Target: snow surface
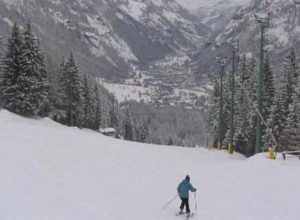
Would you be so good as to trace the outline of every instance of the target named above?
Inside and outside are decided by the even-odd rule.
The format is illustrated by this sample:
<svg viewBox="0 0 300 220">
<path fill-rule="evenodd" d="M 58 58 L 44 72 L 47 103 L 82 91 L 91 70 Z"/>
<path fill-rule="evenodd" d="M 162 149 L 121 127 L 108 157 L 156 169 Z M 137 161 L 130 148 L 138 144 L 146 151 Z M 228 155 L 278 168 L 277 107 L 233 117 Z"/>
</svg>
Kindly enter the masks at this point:
<svg viewBox="0 0 300 220">
<path fill-rule="evenodd" d="M 144 14 L 147 7 L 147 6 L 144 2 L 140 1 L 128 1 L 127 5 L 122 5 L 120 8 L 127 14 L 128 14 L 138 21 L 139 21 L 140 17 Z"/>
<path fill-rule="evenodd" d="M 244 159 L 241 155 L 235 154 L 231 156 L 221 151 L 210 151 L 203 148 L 187 148 L 149 145 L 123 141 L 103 136 L 96 132 L 65 127 L 54 122 L 49 119 L 26 119 L 2 110 L 0 114 L 0 187 L 0 220 L 97 220 L 175 220 L 184 218 L 174 216 L 180 203 L 178 199 L 163 210 L 161 208 L 176 195 L 176 188 L 178 184 L 186 174 L 190 174 L 192 183 L 197 189 L 197 211 L 193 219 L 218 220 L 222 219 L 239 220 L 299 220 L 299 202 L 300 160 L 294 159 L 273 161 L 266 159 L 266 155 L 262 154 L 249 159 Z M 194 193 L 190 199 L 192 211 L 195 211 Z"/>
<path fill-rule="evenodd" d="M 89 39 L 97 46 L 91 47 L 91 52 L 95 55 L 100 57 L 101 56 L 105 56 L 111 63 L 111 64 L 115 65 L 114 61 L 108 57 L 107 53 L 102 45 L 110 45 L 113 49 L 117 51 L 120 57 L 121 57 L 126 61 L 132 61 L 137 60 L 137 59 L 125 41 L 116 35 L 111 31 L 112 27 L 107 24 L 110 22 L 104 21 L 104 17 L 99 18 L 101 17 L 94 16 L 96 17 L 91 17 L 88 15 L 86 15 L 89 25 L 95 29 L 97 34 L 86 32 L 84 32 L 93 38 Z"/>
<path fill-rule="evenodd" d="M 99 83 L 106 88 L 109 92 L 113 94 L 120 103 L 132 100 L 139 102 L 142 101 L 148 103 L 151 101 L 151 96 L 154 92 L 154 88 L 145 88 L 141 86 L 135 85 L 124 84 L 114 83 L 107 82 L 106 80 L 101 78 L 97 78 L 98 83 Z"/>
</svg>

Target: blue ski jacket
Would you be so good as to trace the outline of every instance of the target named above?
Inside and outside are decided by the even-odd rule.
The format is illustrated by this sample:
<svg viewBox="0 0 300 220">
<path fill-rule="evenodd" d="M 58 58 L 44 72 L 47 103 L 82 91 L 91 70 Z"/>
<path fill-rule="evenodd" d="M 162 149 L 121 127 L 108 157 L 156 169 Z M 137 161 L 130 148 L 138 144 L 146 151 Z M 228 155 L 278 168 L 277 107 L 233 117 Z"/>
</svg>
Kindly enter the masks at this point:
<svg viewBox="0 0 300 220">
<path fill-rule="evenodd" d="M 188 180 L 184 180 L 178 185 L 177 190 L 178 193 L 180 198 L 188 198 L 189 196 L 189 189 L 191 192 L 195 192 L 196 190 Z"/>
</svg>

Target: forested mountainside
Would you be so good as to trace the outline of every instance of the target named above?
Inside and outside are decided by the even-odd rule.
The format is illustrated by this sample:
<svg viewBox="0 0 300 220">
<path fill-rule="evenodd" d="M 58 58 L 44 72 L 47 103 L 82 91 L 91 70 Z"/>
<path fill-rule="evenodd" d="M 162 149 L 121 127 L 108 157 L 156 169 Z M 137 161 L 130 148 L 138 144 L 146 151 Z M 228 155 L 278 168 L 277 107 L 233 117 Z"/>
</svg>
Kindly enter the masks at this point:
<svg viewBox="0 0 300 220">
<path fill-rule="evenodd" d="M 239 41 L 239 49 L 240 53 L 244 53 L 251 57 L 259 59 L 261 28 L 255 17 L 256 16 L 265 18 L 269 15 L 270 26 L 265 31 L 265 50 L 269 52 L 271 64 L 274 64 L 276 73 L 280 72 L 280 66 L 283 61 L 283 57 L 288 53 L 291 48 L 295 49 L 296 55 L 300 55 L 297 49 L 300 45 L 300 31 L 300 5 L 295 4 L 295 1 L 291 0 L 286 1 L 276 0 L 253 0 L 244 4 L 235 10 L 230 20 L 225 23 L 221 30 L 214 33 L 210 41 L 196 53 L 194 59 L 197 64 L 195 65 L 200 75 L 204 71 L 209 73 L 220 71 L 220 66 L 216 64 L 216 57 L 224 57 L 231 58 L 231 46 L 223 42 L 230 42 Z M 211 25 L 219 25 L 222 19 L 216 19 Z"/>
<path fill-rule="evenodd" d="M 6 37 L 14 21 L 20 22 L 30 19 L 34 30 L 41 39 L 46 52 L 53 58 L 67 54 L 71 49 L 78 58 L 78 61 L 84 72 L 95 76 L 99 76 L 117 80 L 128 77 L 131 72 L 138 67 L 146 65 L 152 61 L 163 59 L 167 55 L 173 54 L 181 50 L 188 50 L 197 47 L 206 40 L 210 33 L 208 28 L 198 22 L 194 16 L 174 1 L 166 0 L 155 1 L 127 0 L 101 0 L 97 1 L 81 0 L 52 1 L 48 0 L 31 0 L 27 1 L 17 0 L 0 0 L 0 27 L 2 36 Z"/>
</svg>

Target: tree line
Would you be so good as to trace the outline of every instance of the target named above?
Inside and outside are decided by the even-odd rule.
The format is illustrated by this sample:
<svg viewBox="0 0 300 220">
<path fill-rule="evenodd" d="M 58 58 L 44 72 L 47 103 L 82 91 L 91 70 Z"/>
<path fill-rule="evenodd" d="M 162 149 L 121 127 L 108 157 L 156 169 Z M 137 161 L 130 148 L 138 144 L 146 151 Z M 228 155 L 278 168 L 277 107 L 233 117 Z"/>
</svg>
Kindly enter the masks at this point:
<svg viewBox="0 0 300 220">
<path fill-rule="evenodd" d="M 129 101 L 121 104 L 124 115 L 124 138 L 128 140 L 133 140 L 139 142 L 167 145 L 193 147 L 197 146 L 202 146 L 204 142 L 204 126 L 202 113 L 196 110 L 186 109 L 184 107 L 167 105 L 163 106 L 143 103 L 144 102 L 139 103 L 135 101 Z"/>
<path fill-rule="evenodd" d="M 261 115 L 267 125 L 263 124 L 263 145 L 261 150 L 263 151 L 272 146 L 276 145 L 278 151 L 289 150 L 300 150 L 300 81 L 298 65 L 295 53 L 292 49 L 284 59 L 280 72 L 275 74 L 271 64 L 269 54 L 266 55 L 264 62 L 263 81 L 262 110 Z M 235 99 L 234 106 L 234 146 L 235 150 L 249 156 L 254 154 L 256 131 L 256 117 L 257 113 L 255 107 L 257 104 L 257 75 L 258 77 L 256 59 L 248 57 L 244 54 L 239 57 L 238 69 L 236 73 Z M 220 94 L 220 82 L 216 78 L 214 89 L 211 94 L 210 98 L 206 124 L 206 130 L 215 146 L 218 141 L 219 137 L 219 116 Z M 225 136 L 223 143 L 223 148 L 227 147 L 229 143 L 230 131 L 231 78 L 231 74 L 227 73 L 224 77 L 223 106 L 222 112 L 223 114 L 223 128 Z"/>
<path fill-rule="evenodd" d="M 93 79 L 80 72 L 72 52 L 66 59 L 62 58 L 60 64 L 51 67 L 46 65 L 45 57 L 41 49 L 41 45 L 39 40 L 32 30 L 29 20 L 24 26 L 22 31 L 16 22 L 13 26 L 10 37 L 8 39 L 6 44 L 1 47 L 0 84 L 0 101 L 1 107 L 23 116 L 30 117 L 35 116 L 50 117 L 56 121 L 65 125 L 96 130 L 107 127 L 114 127 L 117 131 L 121 133 L 121 128 L 119 103 L 116 100 L 108 91 Z"/>
</svg>

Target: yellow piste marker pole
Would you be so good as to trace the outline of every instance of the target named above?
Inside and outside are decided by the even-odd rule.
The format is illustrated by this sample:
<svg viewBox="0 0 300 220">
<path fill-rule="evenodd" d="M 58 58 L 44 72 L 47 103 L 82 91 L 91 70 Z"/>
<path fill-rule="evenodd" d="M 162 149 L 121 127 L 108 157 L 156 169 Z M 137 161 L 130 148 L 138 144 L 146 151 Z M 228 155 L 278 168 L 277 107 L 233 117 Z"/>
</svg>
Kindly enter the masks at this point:
<svg viewBox="0 0 300 220">
<path fill-rule="evenodd" d="M 233 154 L 233 145 L 229 144 L 228 147 L 228 152 L 231 154 Z"/>
<path fill-rule="evenodd" d="M 210 140 L 208 146 L 211 151 L 213 147 L 213 145 L 211 141 Z"/>
<path fill-rule="evenodd" d="M 274 149 L 271 147 L 268 148 L 269 154 L 269 159 L 275 160 L 276 158 Z"/>
</svg>

